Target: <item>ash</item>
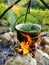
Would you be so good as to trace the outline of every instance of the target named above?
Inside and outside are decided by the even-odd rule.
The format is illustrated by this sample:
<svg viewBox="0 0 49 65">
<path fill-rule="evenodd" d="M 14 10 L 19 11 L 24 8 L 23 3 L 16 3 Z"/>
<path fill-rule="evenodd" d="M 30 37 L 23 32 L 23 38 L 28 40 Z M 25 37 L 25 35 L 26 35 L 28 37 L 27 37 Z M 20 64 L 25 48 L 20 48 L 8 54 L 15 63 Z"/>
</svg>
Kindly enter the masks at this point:
<svg viewBox="0 0 49 65">
<path fill-rule="evenodd" d="M 0 65 L 4 65 L 5 61 L 6 61 L 12 56 L 16 56 L 18 54 L 14 51 L 12 51 L 10 50 L 12 46 L 10 45 L 6 45 L 5 47 L 1 41 L 0 43 Z"/>
</svg>

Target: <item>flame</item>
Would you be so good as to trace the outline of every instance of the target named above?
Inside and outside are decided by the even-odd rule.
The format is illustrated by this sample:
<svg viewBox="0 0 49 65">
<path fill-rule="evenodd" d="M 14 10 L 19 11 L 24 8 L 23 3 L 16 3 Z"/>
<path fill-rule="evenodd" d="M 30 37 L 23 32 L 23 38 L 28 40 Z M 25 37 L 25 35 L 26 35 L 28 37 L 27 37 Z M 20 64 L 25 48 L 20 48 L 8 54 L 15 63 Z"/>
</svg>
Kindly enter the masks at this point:
<svg viewBox="0 0 49 65">
<path fill-rule="evenodd" d="M 34 43 L 35 47 L 38 47 L 39 46 L 41 41 L 41 37 L 39 37 L 35 44 Z"/>
<path fill-rule="evenodd" d="M 29 35 L 21 33 L 27 40 L 27 45 L 28 43 L 30 47 L 32 43 L 32 39 Z"/>
<path fill-rule="evenodd" d="M 25 34 L 20 33 L 28 40 L 26 41 L 22 41 L 20 44 L 21 48 L 23 52 L 23 54 L 27 54 L 29 52 L 31 44 L 32 44 L 32 40 L 30 36 Z"/>
<path fill-rule="evenodd" d="M 22 43 L 20 44 L 23 51 L 23 54 L 27 54 L 29 51 L 29 47 L 30 49 L 28 42 L 22 41 L 24 42 L 20 42 Z"/>
<path fill-rule="evenodd" d="M 18 6 L 14 5 L 12 8 L 13 12 L 19 16 L 20 16 L 20 14 L 18 10 Z"/>
<path fill-rule="evenodd" d="M 34 39 L 33 41 L 32 38 L 28 35 L 20 33 L 27 39 L 27 41 L 25 40 L 20 43 L 21 48 L 18 50 L 23 51 L 23 55 L 24 54 L 30 53 L 29 52 L 31 48 L 30 49 L 31 45 L 33 48 L 33 45 L 36 47 L 38 47 L 40 45 L 41 39 L 39 36 L 38 40 L 33 44 L 33 43 Z"/>
</svg>

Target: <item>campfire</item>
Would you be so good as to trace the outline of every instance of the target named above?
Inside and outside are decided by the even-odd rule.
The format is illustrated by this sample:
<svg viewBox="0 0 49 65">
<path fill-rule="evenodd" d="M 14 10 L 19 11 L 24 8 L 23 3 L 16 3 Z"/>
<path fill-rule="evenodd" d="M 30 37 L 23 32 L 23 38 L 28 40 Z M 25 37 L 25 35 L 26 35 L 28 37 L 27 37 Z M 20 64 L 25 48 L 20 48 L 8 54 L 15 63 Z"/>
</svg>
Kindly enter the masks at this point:
<svg viewBox="0 0 49 65">
<path fill-rule="evenodd" d="M 23 33 L 23 34 L 21 33 L 23 37 L 26 38 L 20 42 L 18 39 L 16 33 L 13 34 L 13 33 L 11 34 L 11 32 L 8 33 L 6 33 L 3 35 L 4 36 L 4 40 L 3 41 L 6 39 L 9 39 L 9 38 L 7 38 L 8 36 L 10 37 L 11 36 L 11 39 L 14 39 L 15 42 L 14 44 L 11 42 L 12 45 L 10 45 L 9 46 L 8 45 L 6 46 L 4 45 L 4 48 L 1 48 L 3 46 L 3 44 L 0 45 L 0 49 L 3 50 L 0 52 L 2 56 L 2 59 L 1 56 L 0 57 L 1 58 L 1 62 L 3 64 L 5 63 L 5 65 L 11 65 L 7 63 L 12 63 L 12 62 L 10 62 L 12 59 L 13 58 L 13 62 L 15 63 L 15 62 L 18 62 L 19 63 L 20 62 L 21 63 L 21 61 L 26 60 L 23 64 L 27 62 L 29 62 L 29 65 L 30 65 L 31 62 L 32 62 L 32 64 L 31 65 L 35 65 L 35 64 L 33 64 L 35 58 L 35 61 L 37 61 L 35 63 L 37 62 L 38 63 L 38 60 L 39 60 L 39 62 L 41 62 L 44 63 L 46 59 L 46 64 L 48 60 L 47 60 L 49 56 L 47 54 L 49 54 L 49 45 L 46 45 L 46 46 L 44 45 L 45 42 L 44 42 L 44 40 L 42 36 L 38 36 L 38 37 L 32 37 L 29 35 L 28 34 L 25 34 Z M 8 42 L 8 44 L 10 44 L 8 40 L 6 42 Z M 45 46 L 45 48 L 43 47 L 43 45 Z M 28 64 L 25 64 L 25 65 L 28 65 Z M 30 60 L 31 62 L 28 61 Z M 43 50 L 42 48 L 44 48 Z M 28 58 L 30 59 L 28 60 Z M 16 61 L 15 59 L 17 59 Z M 19 61 L 19 59 L 21 60 Z M 36 60 L 37 58 L 38 60 Z M 42 61 L 41 59 L 43 59 Z M 41 64 L 39 63 L 39 65 Z M 42 47 L 41 44 L 42 44 Z M 45 53 L 46 53 L 46 56 Z M 30 57 L 31 57 L 31 60 Z M 8 34 L 8 36 L 7 35 Z M 44 35 L 46 35 L 44 34 Z M 9 36 L 9 35 L 11 35 Z M 9 47 L 7 48 L 7 47 Z M 45 51 L 43 52 L 43 51 Z M 41 56 L 43 56 L 41 57 Z M 20 58 L 18 59 L 18 58 Z M 15 65 L 17 64 L 17 63 Z M 6 38 L 5 37 L 6 37 Z M 47 43 L 46 43 L 47 44 Z M 11 58 L 12 57 L 12 58 Z M 13 57 L 14 57 L 14 58 Z M 11 59 L 10 58 L 11 58 Z M 39 59 L 40 59 L 40 60 Z M 9 62 L 8 62 L 9 61 Z M 12 65 L 12 64 L 11 64 Z M 13 65 L 14 65 L 14 64 Z M 19 64 L 18 64 L 19 65 Z"/>
<path fill-rule="evenodd" d="M 27 34 L 20 33 L 25 37 L 25 41 L 24 39 L 21 43 L 20 41 L 19 47 L 18 45 L 17 47 L 15 43 L 14 47 L 11 49 L 13 49 L 17 52 L 25 54 L 27 54 L 31 52 L 31 53 L 34 52 L 37 47 L 40 46 L 41 41 L 41 37 L 37 38 L 32 37 L 34 38 L 31 37 Z"/>
<path fill-rule="evenodd" d="M 37 17 L 32 14 L 31 14 L 30 9 L 31 4 L 31 0 L 28 1 L 28 5 L 27 10 L 25 14 L 20 16 L 20 14 L 18 10 L 19 9 L 17 5 L 16 4 L 20 1 L 22 1 L 20 0 L 18 1 L 17 1 L 11 5 L 11 6 L 6 9 L 0 17 L 0 20 L 6 12 L 10 9 L 12 8 L 13 12 L 19 16 L 15 23 L 14 28 L 17 32 L 17 34 L 9 32 L 10 33 L 5 33 L 5 35 L 3 35 L 3 37 L 0 43 L 0 65 L 49 65 L 49 43 L 45 42 L 44 38 L 42 38 L 42 36 L 40 34 L 42 29 L 40 28 L 43 26 L 40 26 L 42 24 L 38 17 Z M 28 17 L 27 16 L 28 14 L 32 15 L 34 18 L 33 17 L 34 21 L 32 19 L 32 22 L 35 22 L 38 18 L 38 20 L 40 24 L 40 25 L 36 24 L 32 24 L 31 21 L 28 21 L 27 23 L 27 19 Z M 23 16 L 25 16 L 24 23 L 20 24 L 19 23 L 20 20 L 19 19 Z M 42 44 L 42 48 L 40 48 L 41 46 Z M 20 25 L 17 25 L 18 23 Z M 21 21 L 23 22 L 22 19 Z M 16 23 L 17 21 L 17 24 Z M 29 22 L 31 23 L 28 23 Z M 38 49 L 39 48 L 41 49 Z"/>
</svg>

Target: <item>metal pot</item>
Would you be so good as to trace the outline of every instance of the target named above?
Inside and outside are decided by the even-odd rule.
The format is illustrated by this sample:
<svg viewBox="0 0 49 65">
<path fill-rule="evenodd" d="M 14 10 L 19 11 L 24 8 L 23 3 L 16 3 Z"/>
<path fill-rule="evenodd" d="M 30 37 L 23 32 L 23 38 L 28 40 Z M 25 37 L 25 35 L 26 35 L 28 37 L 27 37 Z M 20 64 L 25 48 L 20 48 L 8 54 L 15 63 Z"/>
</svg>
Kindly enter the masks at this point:
<svg viewBox="0 0 49 65">
<path fill-rule="evenodd" d="M 41 26 L 37 24 L 33 24 L 25 23 L 21 23 L 23 24 L 19 24 L 15 26 L 15 30 L 17 31 L 17 36 L 20 42 L 26 38 L 22 35 L 23 34 L 21 33 L 26 34 L 32 37 L 36 37 L 40 34 L 41 30 Z M 38 28 L 40 30 L 36 32 L 31 31 L 33 32 L 29 31 L 21 31 L 22 28 L 26 28 L 27 26 L 31 26 L 31 28 L 34 27 L 34 28 Z"/>
</svg>

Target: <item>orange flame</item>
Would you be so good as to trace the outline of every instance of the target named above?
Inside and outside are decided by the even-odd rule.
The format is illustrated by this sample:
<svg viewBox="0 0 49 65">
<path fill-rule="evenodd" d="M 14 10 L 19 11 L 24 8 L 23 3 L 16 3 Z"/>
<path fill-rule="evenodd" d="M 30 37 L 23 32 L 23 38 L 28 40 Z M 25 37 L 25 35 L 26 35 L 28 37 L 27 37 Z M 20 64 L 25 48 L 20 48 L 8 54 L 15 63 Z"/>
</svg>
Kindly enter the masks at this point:
<svg viewBox="0 0 49 65">
<path fill-rule="evenodd" d="M 41 37 L 39 37 L 35 44 L 34 43 L 35 47 L 38 47 L 39 46 L 41 41 Z"/>
<path fill-rule="evenodd" d="M 20 44 L 23 51 L 23 54 L 25 54 L 29 52 L 29 47 L 28 42 L 27 42 L 24 41 Z"/>
<path fill-rule="evenodd" d="M 20 16 L 20 14 L 18 10 L 19 9 L 18 6 L 14 5 L 12 8 L 13 12 L 19 16 Z"/>
<path fill-rule="evenodd" d="M 27 42 L 29 45 L 29 47 L 32 43 L 32 39 L 29 35 L 21 33 L 27 40 Z"/>
<path fill-rule="evenodd" d="M 22 41 L 20 44 L 22 51 L 23 49 L 23 54 L 27 54 L 29 52 L 30 48 L 30 46 L 32 43 L 31 37 L 28 35 L 23 34 L 21 33 L 23 36 L 27 38 L 27 41 Z"/>
<path fill-rule="evenodd" d="M 27 38 L 27 41 L 22 41 L 20 44 L 21 48 L 23 52 L 23 54 L 27 54 L 30 50 L 30 46 L 33 45 L 36 47 L 38 47 L 40 44 L 41 40 L 40 36 L 37 41 L 33 44 L 33 40 L 32 39 L 29 35 L 23 34 L 21 33 L 23 36 Z"/>
</svg>

